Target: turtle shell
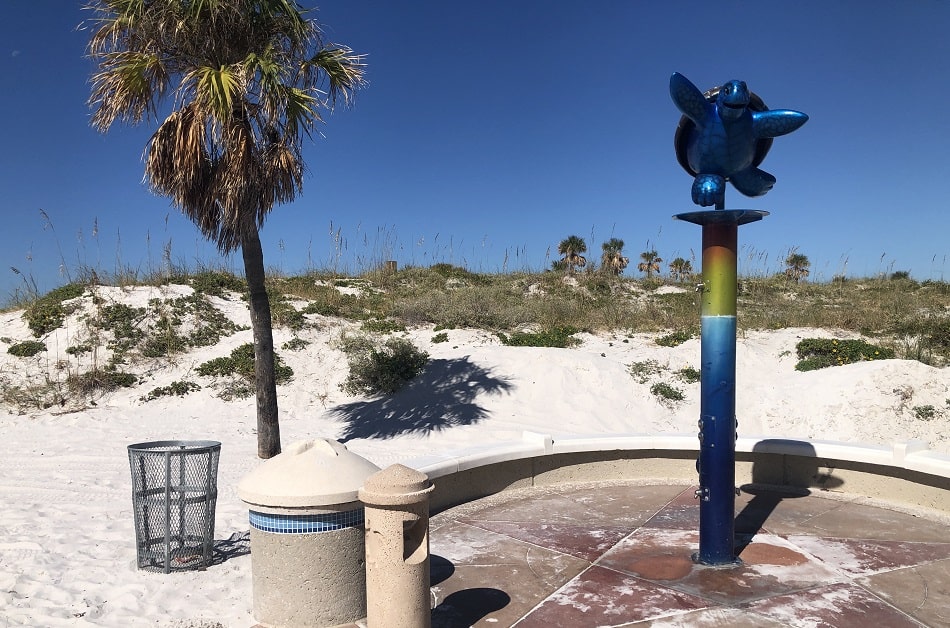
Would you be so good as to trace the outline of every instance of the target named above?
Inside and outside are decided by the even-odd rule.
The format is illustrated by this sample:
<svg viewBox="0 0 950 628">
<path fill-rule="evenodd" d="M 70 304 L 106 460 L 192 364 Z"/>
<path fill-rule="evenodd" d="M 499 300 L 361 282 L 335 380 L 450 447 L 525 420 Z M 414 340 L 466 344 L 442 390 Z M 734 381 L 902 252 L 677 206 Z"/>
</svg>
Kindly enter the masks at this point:
<svg viewBox="0 0 950 628">
<path fill-rule="evenodd" d="M 688 162 L 687 147 L 690 134 L 695 128 L 695 124 L 688 116 L 682 115 L 676 130 L 674 138 L 674 145 L 677 159 L 680 165 L 692 176 L 699 175 L 690 166 Z M 761 138 L 756 141 L 756 147 L 753 159 L 752 166 L 756 167 L 762 163 L 773 143 L 773 138 Z M 768 111 L 768 108 L 760 97 L 751 91 L 748 108 L 755 112 Z M 722 86 L 718 86 L 703 93 L 708 103 L 714 104 Z"/>
</svg>

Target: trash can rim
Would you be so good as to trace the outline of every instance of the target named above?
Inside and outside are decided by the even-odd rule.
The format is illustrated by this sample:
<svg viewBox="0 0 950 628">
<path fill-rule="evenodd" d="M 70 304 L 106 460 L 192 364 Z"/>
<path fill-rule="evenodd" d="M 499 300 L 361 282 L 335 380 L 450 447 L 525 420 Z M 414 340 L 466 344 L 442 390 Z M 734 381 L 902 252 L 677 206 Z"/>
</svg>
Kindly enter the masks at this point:
<svg viewBox="0 0 950 628">
<path fill-rule="evenodd" d="M 206 440 L 160 440 L 131 444 L 126 447 L 131 452 L 152 452 L 161 453 L 165 451 L 180 452 L 197 452 L 221 447 L 220 441 Z"/>
</svg>

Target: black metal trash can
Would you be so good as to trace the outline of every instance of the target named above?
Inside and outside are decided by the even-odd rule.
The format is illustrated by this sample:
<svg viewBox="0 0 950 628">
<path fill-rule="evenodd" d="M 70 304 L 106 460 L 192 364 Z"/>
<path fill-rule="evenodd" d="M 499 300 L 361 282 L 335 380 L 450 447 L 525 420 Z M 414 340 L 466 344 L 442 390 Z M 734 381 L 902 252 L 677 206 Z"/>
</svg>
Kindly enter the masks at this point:
<svg viewBox="0 0 950 628">
<path fill-rule="evenodd" d="M 217 486 L 216 482 L 221 443 L 214 441 L 157 441 L 130 445 L 128 449 L 132 478 L 132 490 L 137 552 L 138 569 L 168 572 L 205 568 L 211 563 L 212 554 Z"/>
</svg>

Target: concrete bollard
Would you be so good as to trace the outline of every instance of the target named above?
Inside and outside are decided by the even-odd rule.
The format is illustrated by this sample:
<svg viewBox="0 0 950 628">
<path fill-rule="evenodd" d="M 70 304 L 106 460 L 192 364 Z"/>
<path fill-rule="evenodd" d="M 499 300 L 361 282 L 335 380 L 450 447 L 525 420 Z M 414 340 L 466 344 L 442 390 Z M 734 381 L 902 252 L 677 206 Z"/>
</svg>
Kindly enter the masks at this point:
<svg viewBox="0 0 950 628">
<path fill-rule="evenodd" d="M 429 531 L 429 495 L 434 487 L 425 474 L 399 464 L 395 464 L 369 477 L 357 494 L 365 506 L 367 602 L 367 628 L 429 628 L 431 624 Z"/>
<path fill-rule="evenodd" d="M 329 439 L 295 442 L 282 453 L 262 463 L 239 483 L 238 494 L 250 509 L 253 606 L 254 616 L 262 625 L 285 628 L 328 627 L 360 620 L 366 616 L 366 579 L 363 522 L 365 509 L 357 499 L 358 489 L 369 476 L 379 470 L 376 465 L 349 451 L 344 445 Z"/>
</svg>

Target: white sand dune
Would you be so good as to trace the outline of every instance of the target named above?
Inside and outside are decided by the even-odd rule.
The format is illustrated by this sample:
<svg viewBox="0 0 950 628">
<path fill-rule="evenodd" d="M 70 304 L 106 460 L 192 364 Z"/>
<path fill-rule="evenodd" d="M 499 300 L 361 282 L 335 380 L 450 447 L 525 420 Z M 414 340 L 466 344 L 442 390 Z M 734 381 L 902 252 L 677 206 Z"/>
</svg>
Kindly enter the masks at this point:
<svg viewBox="0 0 950 628">
<path fill-rule="evenodd" d="M 203 380 L 192 372 L 196 365 L 251 339 L 247 330 L 210 347 L 150 368 L 137 388 L 120 391 L 78 411 L 45 411 L 33 414 L 0 414 L 3 438 L 0 473 L 0 625 L 51 626 L 252 626 L 250 559 L 242 540 L 248 529 L 247 510 L 236 494 L 237 481 L 257 465 L 254 400 L 223 402 L 209 386 L 184 397 L 165 397 L 146 403 L 139 398 L 152 389 L 182 379 Z M 295 372 L 293 383 L 279 388 L 282 443 L 323 436 L 345 440 L 348 448 L 382 466 L 429 453 L 518 439 L 524 429 L 554 434 L 695 433 L 699 407 L 699 383 L 681 383 L 672 372 L 690 366 L 699 369 L 699 341 L 695 339 L 671 348 L 656 345 L 654 335 L 580 335 L 584 343 L 572 349 L 509 348 L 485 331 L 448 330 L 449 342 L 432 344 L 432 328 L 407 333 L 432 359 L 423 375 L 390 399 L 353 398 L 338 389 L 346 374 L 345 358 L 334 342 L 350 324 L 320 318 L 319 327 L 300 334 L 310 345 L 300 352 L 279 351 Z M 950 431 L 945 429 L 950 393 L 950 369 L 937 369 L 914 361 L 882 360 L 805 373 L 795 372 L 795 345 L 800 338 L 837 335 L 827 330 L 789 329 L 741 334 L 738 345 L 737 410 L 740 434 L 881 444 L 910 439 L 926 440 L 936 452 L 950 453 Z M 231 543 L 238 555 L 204 571 L 163 575 L 136 570 L 127 445 L 163 439 L 221 441 L 215 539 Z M 75 319 L 46 341 L 51 351 L 28 361 L 1 353 L 0 374 L 8 385 L 24 375 L 43 371 L 53 378 L 79 323 Z M 660 380 L 684 390 L 685 400 L 669 406 L 659 402 L 649 388 Z M 23 340 L 31 336 L 17 313 L 0 314 L 3 336 Z M 628 365 L 653 360 L 664 370 L 642 383 L 630 375 Z M 219 301 L 235 320 L 248 322 L 242 302 Z M 930 422 L 916 417 L 913 407 L 932 405 L 939 415 Z M 276 347 L 291 338 L 289 332 L 277 330 Z"/>
</svg>

